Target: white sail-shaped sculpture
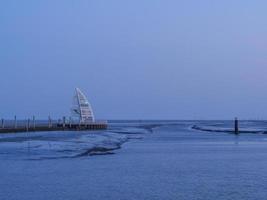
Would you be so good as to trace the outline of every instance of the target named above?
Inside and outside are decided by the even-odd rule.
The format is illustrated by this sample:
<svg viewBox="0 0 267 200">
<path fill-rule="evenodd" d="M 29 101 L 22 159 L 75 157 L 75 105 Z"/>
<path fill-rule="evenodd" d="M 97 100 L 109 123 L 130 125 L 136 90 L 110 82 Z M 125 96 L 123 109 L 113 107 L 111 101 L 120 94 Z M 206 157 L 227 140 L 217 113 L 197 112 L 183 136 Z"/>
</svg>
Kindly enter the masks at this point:
<svg viewBox="0 0 267 200">
<path fill-rule="evenodd" d="M 80 124 L 81 123 L 90 123 L 95 122 L 95 119 L 92 108 L 89 102 L 86 97 L 81 91 L 79 88 L 76 88 L 73 105 L 72 112 L 75 116 L 79 117 Z"/>
</svg>

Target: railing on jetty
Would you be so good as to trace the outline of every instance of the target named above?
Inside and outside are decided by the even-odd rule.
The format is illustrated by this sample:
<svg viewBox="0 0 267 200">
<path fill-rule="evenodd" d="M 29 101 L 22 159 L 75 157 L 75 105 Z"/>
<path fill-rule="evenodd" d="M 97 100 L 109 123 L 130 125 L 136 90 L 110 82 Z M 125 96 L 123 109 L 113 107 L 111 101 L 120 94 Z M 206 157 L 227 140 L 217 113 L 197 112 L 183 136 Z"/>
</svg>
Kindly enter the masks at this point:
<svg viewBox="0 0 267 200">
<path fill-rule="evenodd" d="M 48 120 L 36 120 L 34 116 L 32 119 L 22 120 L 17 120 L 17 117 L 14 117 L 14 120 L 7 120 L 1 119 L 0 126 L 0 133 L 9 133 L 28 132 L 32 132 L 37 131 L 35 132 L 44 131 L 70 131 L 91 130 L 98 130 L 107 129 L 108 125 L 107 121 L 98 121 L 87 123 L 82 123 L 76 120 L 72 120 L 70 117 L 68 120 L 64 117 L 63 116 L 63 120 L 52 120 L 49 116 Z"/>
</svg>

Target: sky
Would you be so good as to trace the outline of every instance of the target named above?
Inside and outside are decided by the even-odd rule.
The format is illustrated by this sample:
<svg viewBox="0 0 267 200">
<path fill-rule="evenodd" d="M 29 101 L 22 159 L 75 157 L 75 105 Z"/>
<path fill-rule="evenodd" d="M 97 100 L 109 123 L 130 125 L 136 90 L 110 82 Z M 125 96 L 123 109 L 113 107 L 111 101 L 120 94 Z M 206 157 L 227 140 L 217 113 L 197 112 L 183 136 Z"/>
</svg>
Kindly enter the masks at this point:
<svg viewBox="0 0 267 200">
<path fill-rule="evenodd" d="M 9 0 L 0 2 L 0 86 L 1 90 L 0 107 L 0 117 L 12 119 L 15 114 L 20 120 L 34 115 L 40 119 L 46 119 L 49 114 L 55 118 L 69 115 L 75 88 L 79 87 L 87 96 L 98 119 L 231 119 L 237 116 L 242 119 L 267 119 L 267 20 L 267 0 L 200 0 L 53 0 Z"/>
</svg>

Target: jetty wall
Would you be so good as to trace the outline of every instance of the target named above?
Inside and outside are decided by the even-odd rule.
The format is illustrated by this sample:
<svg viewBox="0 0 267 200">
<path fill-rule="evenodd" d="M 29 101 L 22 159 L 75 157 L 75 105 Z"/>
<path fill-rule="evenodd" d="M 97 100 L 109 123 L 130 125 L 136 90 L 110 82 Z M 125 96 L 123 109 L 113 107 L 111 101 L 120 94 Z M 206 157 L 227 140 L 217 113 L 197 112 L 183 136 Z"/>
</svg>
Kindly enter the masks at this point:
<svg viewBox="0 0 267 200">
<path fill-rule="evenodd" d="M 108 128 L 108 124 L 107 121 L 100 121 L 89 123 L 83 124 L 85 123 L 80 123 L 69 121 L 68 122 L 64 120 L 61 122 L 52 122 L 52 120 L 48 120 L 47 122 L 43 121 L 27 120 L 22 121 L 12 120 L 6 120 L 6 121 L 2 119 L 1 121 L 0 128 L 0 133 L 12 133 L 27 132 L 31 132 L 52 131 L 73 131 L 94 130 L 103 130 Z"/>
</svg>

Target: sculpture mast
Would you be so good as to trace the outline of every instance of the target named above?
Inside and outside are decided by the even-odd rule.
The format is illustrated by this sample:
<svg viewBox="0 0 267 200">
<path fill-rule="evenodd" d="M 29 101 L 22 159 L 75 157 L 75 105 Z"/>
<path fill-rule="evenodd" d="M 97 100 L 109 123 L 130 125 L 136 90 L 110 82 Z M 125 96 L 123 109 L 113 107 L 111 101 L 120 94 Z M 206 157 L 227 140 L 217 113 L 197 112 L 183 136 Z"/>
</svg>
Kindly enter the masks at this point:
<svg viewBox="0 0 267 200">
<path fill-rule="evenodd" d="M 72 110 L 75 115 L 79 117 L 80 123 L 91 123 L 95 122 L 95 119 L 93 111 L 91 106 L 87 98 L 86 97 L 79 88 L 76 88 L 74 99 L 74 105 Z"/>
</svg>

